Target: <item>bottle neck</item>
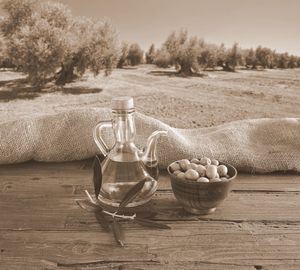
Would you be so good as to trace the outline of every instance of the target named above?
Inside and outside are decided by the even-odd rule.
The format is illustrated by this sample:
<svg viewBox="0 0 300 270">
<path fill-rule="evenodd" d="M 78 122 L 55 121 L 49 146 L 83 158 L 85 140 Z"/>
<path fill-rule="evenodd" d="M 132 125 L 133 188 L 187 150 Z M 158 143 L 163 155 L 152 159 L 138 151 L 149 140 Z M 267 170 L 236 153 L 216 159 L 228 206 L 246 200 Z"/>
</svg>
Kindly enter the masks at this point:
<svg viewBox="0 0 300 270">
<path fill-rule="evenodd" d="M 133 142 L 135 138 L 136 132 L 135 124 L 134 119 L 134 110 L 129 110 L 131 111 L 113 111 L 113 127 L 115 139 L 117 143 L 121 143 L 121 144 Z"/>
</svg>

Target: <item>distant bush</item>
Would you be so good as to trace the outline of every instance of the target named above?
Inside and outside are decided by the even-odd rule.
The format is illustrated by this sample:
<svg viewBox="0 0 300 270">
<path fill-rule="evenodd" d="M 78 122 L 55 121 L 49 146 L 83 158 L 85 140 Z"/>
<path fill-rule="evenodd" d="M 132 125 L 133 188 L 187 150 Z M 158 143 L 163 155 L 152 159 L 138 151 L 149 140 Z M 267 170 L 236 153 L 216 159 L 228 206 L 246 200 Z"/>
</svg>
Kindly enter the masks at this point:
<svg viewBox="0 0 300 270">
<path fill-rule="evenodd" d="M 132 66 L 138 65 L 142 63 L 143 63 L 144 53 L 143 51 L 137 43 L 134 43 L 130 45 L 127 58 L 128 59 L 128 63 Z"/>
<path fill-rule="evenodd" d="M 149 64 L 153 64 L 154 62 L 155 57 L 156 53 L 154 44 L 152 44 L 149 49 L 145 56 L 146 58 L 146 63 Z"/>
<path fill-rule="evenodd" d="M 4 36 L 7 41 L 7 51 L 14 64 L 27 74 L 30 81 L 35 85 L 41 85 L 48 80 L 55 80 L 56 84 L 64 84 L 75 79 L 78 76 L 82 76 L 86 69 L 90 69 L 96 76 L 103 69 L 107 75 L 116 64 L 118 53 L 116 42 L 116 36 L 113 29 L 109 24 L 98 21 L 94 21 L 84 18 L 74 18 L 68 8 L 63 4 L 52 2 L 39 2 L 31 0 L 4 0 L 3 4 L 3 8 L 7 15 L 1 22 L 1 29 Z"/>
</svg>

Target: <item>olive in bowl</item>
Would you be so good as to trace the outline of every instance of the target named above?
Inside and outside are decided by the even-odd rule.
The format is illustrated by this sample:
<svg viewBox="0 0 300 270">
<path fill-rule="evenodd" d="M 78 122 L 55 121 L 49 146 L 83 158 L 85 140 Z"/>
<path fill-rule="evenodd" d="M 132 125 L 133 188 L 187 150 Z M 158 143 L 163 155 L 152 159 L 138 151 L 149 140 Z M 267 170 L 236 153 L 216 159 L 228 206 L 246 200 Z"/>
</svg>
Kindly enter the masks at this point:
<svg viewBox="0 0 300 270">
<path fill-rule="evenodd" d="M 167 169 L 171 179 L 171 184 L 173 192 L 176 198 L 187 212 L 194 214 L 208 214 L 214 212 L 216 208 L 227 196 L 231 189 L 232 182 L 237 177 L 237 170 L 232 165 L 212 159 L 211 159 L 205 157 L 200 159 L 195 158 L 191 160 L 185 159 L 176 161 L 169 165 Z"/>
</svg>

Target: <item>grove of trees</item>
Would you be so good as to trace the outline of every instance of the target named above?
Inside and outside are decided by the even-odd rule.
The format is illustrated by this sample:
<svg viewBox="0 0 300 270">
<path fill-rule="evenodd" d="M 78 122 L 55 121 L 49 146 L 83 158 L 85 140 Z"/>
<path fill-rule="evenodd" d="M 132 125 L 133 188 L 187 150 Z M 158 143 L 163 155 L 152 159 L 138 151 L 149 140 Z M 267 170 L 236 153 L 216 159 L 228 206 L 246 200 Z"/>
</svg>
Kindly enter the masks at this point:
<svg viewBox="0 0 300 270">
<path fill-rule="evenodd" d="M 277 68 L 295 68 L 300 67 L 300 56 L 289 55 L 288 53 L 278 53 L 274 50 L 265 47 L 259 46 L 255 49 L 243 49 L 239 47 L 238 43 L 234 43 L 231 48 L 225 48 L 224 44 L 219 45 L 207 43 L 202 39 L 195 37 L 189 37 L 187 31 L 180 31 L 178 32 L 172 32 L 167 38 L 160 48 L 155 53 L 153 63 L 160 67 L 164 67 L 175 66 L 179 72 L 188 75 L 200 70 L 213 69 L 219 67 L 226 71 L 234 71 L 238 67 L 244 67 L 249 69 L 266 68 L 272 69 Z"/>
<path fill-rule="evenodd" d="M 28 79 L 33 85 L 40 86 L 49 81 L 53 81 L 58 85 L 63 85 L 83 75 L 87 69 L 97 76 L 102 70 L 107 75 L 116 67 L 121 68 L 129 65 L 134 66 L 142 63 L 153 64 L 163 68 L 175 66 L 179 73 L 189 76 L 202 70 L 219 68 L 228 71 L 234 71 L 240 67 L 251 69 L 295 68 L 300 67 L 300 57 L 286 53 L 278 53 L 274 50 L 261 46 L 249 49 L 243 49 L 235 42 L 231 48 L 226 48 L 223 44 L 219 45 L 208 43 L 202 39 L 194 36 L 189 36 L 187 31 L 183 30 L 171 33 L 158 49 L 153 43 L 145 54 L 138 44 L 123 42 L 119 47 L 117 37 L 113 27 L 107 22 L 81 17 L 75 17 L 67 6 L 60 3 L 34 0 L 3 0 L 1 4 L 3 9 L 6 13 L 6 17 L 0 17 L 0 67 L 7 67 L 14 68 L 28 75 Z"/>
</svg>

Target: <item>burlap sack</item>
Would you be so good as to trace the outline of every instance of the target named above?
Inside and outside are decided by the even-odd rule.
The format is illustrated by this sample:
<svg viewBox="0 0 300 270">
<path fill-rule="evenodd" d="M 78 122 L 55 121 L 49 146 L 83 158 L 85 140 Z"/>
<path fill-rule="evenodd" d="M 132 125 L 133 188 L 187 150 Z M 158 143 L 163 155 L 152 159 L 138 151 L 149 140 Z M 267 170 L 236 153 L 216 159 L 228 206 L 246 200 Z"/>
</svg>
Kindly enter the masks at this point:
<svg viewBox="0 0 300 270">
<path fill-rule="evenodd" d="M 290 118 L 276 119 L 263 119 L 236 121 L 215 127 L 194 129 L 179 129 L 173 128 L 155 119 L 136 113 L 137 138 L 136 142 L 139 147 L 143 147 L 147 138 L 155 129 L 168 130 L 168 136 L 160 139 L 158 146 L 158 154 L 161 166 L 165 167 L 174 160 L 186 158 L 206 156 L 215 158 L 234 165 L 239 171 L 252 172 L 269 172 L 281 170 L 289 170 L 300 171 L 300 126 L 299 119 Z M 65 161 L 85 159 L 93 156 L 99 152 L 92 138 L 92 130 L 98 121 L 111 119 L 110 109 L 86 109 L 84 110 L 75 110 L 62 113 L 29 119 L 10 122 L 0 124 L 0 164 L 21 162 L 29 160 L 44 161 Z M 106 130 L 103 135 L 109 144 L 113 143 L 111 131 Z"/>
</svg>

